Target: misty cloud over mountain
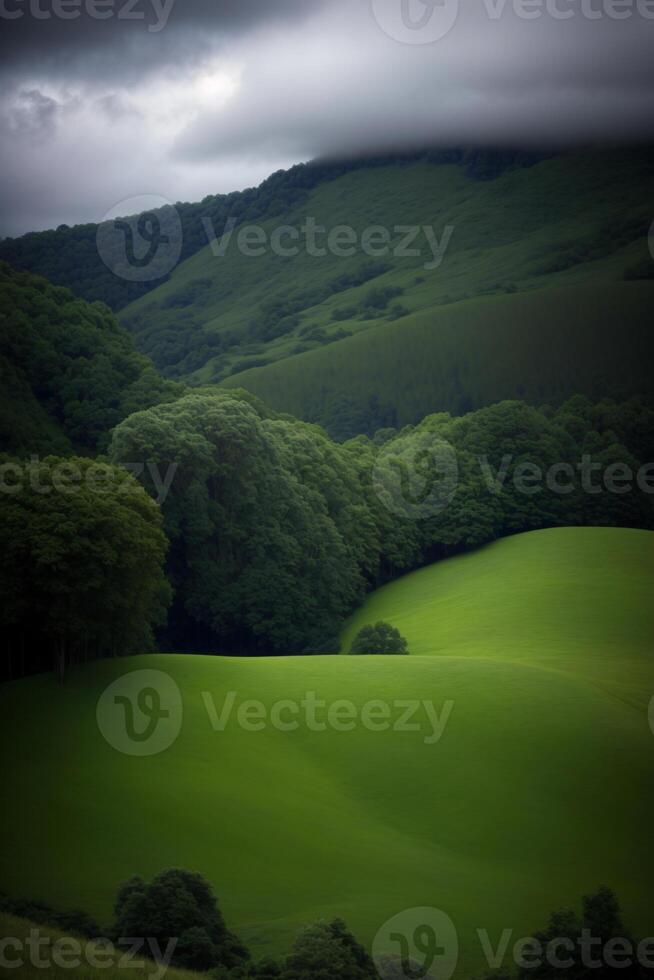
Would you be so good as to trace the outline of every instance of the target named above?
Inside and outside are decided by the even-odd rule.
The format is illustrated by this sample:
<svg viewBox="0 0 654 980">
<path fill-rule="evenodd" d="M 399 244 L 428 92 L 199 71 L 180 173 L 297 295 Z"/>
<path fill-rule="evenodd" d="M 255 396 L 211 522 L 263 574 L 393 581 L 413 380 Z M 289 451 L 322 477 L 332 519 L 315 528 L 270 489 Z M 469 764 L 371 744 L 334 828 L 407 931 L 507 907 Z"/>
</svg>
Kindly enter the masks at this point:
<svg viewBox="0 0 654 980">
<path fill-rule="evenodd" d="M 274 169 L 314 157 L 437 144 L 548 146 L 651 139 L 654 114 L 654 3 L 650 0 L 572 0 L 486 0 L 457 4 L 455 0 L 109 0 L 92 0 L 63 0 L 69 21 L 55 15 L 57 0 L 5 0 L 1 41 L 0 160 L 5 176 L 0 204 L 2 235 L 98 219 L 122 200 L 145 194 L 191 200 L 257 183 Z"/>
</svg>

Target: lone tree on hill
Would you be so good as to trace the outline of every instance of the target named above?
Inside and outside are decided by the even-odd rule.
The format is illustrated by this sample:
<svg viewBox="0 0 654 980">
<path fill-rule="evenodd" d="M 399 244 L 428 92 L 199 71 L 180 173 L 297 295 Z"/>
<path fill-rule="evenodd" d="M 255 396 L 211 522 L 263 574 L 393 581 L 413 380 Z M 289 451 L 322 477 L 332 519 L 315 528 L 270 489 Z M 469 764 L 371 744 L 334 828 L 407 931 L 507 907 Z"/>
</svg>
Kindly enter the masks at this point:
<svg viewBox="0 0 654 980">
<path fill-rule="evenodd" d="M 350 651 L 351 655 L 404 655 L 408 653 L 408 645 L 406 639 L 402 637 L 399 631 L 387 623 L 381 621 L 373 625 L 369 625 L 362 628 L 354 639 Z"/>
</svg>

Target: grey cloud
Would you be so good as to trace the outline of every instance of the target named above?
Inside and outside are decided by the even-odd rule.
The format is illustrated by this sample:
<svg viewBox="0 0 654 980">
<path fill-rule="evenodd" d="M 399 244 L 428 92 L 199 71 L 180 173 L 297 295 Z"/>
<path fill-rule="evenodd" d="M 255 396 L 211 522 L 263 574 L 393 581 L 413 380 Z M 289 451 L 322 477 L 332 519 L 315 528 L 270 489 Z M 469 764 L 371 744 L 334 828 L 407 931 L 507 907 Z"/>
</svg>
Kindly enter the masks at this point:
<svg viewBox="0 0 654 980">
<path fill-rule="evenodd" d="M 124 79 L 136 80 L 145 73 L 159 70 L 169 61 L 175 64 L 212 49 L 220 42 L 266 24 L 297 22 L 322 5 L 326 0 L 155 0 L 63 0 L 70 4 L 67 18 L 55 15 L 62 0 L 1 0 L 0 71 L 19 75 L 33 71 L 35 64 L 61 77 L 120 73 Z"/>
<path fill-rule="evenodd" d="M 208 111 L 192 122 L 175 143 L 177 160 L 208 160 L 255 153 L 294 155 L 299 158 L 393 148 L 456 143 L 512 143 L 516 145 L 550 145 L 654 137 L 654 63 L 650 55 L 654 38 L 654 22 L 576 21 L 525 21 L 510 13 L 499 22 L 488 18 L 481 3 L 467 7 L 448 36 L 431 45 L 415 46 L 395 42 L 379 30 L 367 7 L 335 3 L 329 12 L 311 22 L 301 36 L 291 33 L 261 43 L 245 72 L 238 98 L 219 111 Z"/>
<path fill-rule="evenodd" d="M 110 121 L 115 122 L 128 118 L 143 118 L 142 114 L 124 95 L 115 93 L 110 93 L 96 100 L 94 104 L 97 109 L 104 114 Z"/>
<path fill-rule="evenodd" d="M 516 16 L 509 0 L 501 18 L 489 17 L 486 6 L 499 0 L 461 0 L 459 17 L 448 35 L 429 45 L 402 44 L 387 35 L 373 15 L 373 3 L 401 4 L 396 0 L 177 0 L 166 30 L 149 34 L 145 23 L 133 22 L 2 24 L 4 37 L 25 35 L 0 71 L 5 72 L 0 104 L 0 165 L 5 179 L 0 190 L 1 232 L 15 232 L 84 220 L 99 220 L 116 202 L 143 193 L 161 194 L 171 200 L 198 200 L 208 194 L 250 187 L 278 168 L 308 158 L 436 144 L 547 146 L 654 138 L 654 19 L 525 19 Z M 235 78 L 231 98 L 196 97 L 194 84 L 205 69 Z M 34 138 L 47 145 L 48 153 L 33 154 Z M 557 0 L 578 9 L 583 0 Z"/>
<path fill-rule="evenodd" d="M 21 134 L 37 141 L 44 139 L 52 134 L 55 128 L 57 115 L 61 107 L 55 99 L 45 95 L 37 89 L 21 90 L 18 94 L 15 104 L 8 112 L 8 128 L 14 134 Z"/>
</svg>

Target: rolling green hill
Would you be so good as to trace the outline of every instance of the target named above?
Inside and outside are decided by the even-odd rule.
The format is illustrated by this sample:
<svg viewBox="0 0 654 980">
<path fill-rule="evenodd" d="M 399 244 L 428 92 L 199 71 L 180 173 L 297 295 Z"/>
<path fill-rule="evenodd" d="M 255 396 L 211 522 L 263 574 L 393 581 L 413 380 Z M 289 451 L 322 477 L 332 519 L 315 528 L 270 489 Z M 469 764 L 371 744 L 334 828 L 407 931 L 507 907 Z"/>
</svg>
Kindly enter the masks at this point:
<svg viewBox="0 0 654 980">
<path fill-rule="evenodd" d="M 354 636 L 366 624 L 380 620 L 390 621 L 407 639 L 412 656 L 450 656 L 510 661 L 585 677 L 638 708 L 643 709 L 654 692 L 654 605 L 648 601 L 654 572 L 654 534 L 646 531 L 605 528 L 560 528 L 517 535 L 492 543 L 481 550 L 421 569 L 375 591 L 348 622 L 343 633 L 343 651 L 348 651 Z"/>
<path fill-rule="evenodd" d="M 538 927 L 551 910 L 604 882 L 617 891 L 635 933 L 651 928 L 651 815 L 654 802 L 654 741 L 645 708 L 654 689 L 653 627 L 654 533 L 608 529 L 559 529 L 515 537 L 407 577 L 372 596 L 350 625 L 346 640 L 356 625 L 385 615 L 406 633 L 414 653 L 409 657 L 309 657 L 252 659 L 153 656 L 97 662 L 74 670 L 62 688 L 45 675 L 0 687 L 0 728 L 12 755 L 5 766 L 4 793 L 13 806 L 2 810 L 0 884 L 9 894 L 36 897 L 62 909 L 77 906 L 106 921 L 118 883 L 135 872 L 148 877 L 165 866 L 178 865 L 203 871 L 213 882 L 228 923 L 259 953 L 285 950 L 300 923 L 338 913 L 367 944 L 387 918 L 401 910 L 426 905 L 444 909 L 456 923 L 462 944 L 460 976 L 469 976 L 481 966 L 475 929 L 488 928 L 495 943 L 503 927 L 514 927 L 516 938 Z M 247 731 L 232 718 L 223 732 L 212 730 L 202 693 L 209 692 L 218 711 L 232 690 L 238 705 L 253 697 L 269 708 L 281 699 L 351 700 L 359 709 L 370 700 L 427 699 L 440 711 L 448 700 L 454 703 L 443 737 L 433 745 L 424 707 L 416 716 L 418 731 L 374 731 L 360 724 L 352 731 L 277 730 Z M 96 704 L 105 687 L 125 671 L 156 668 L 172 677 L 181 691 L 184 715 L 179 737 L 165 752 L 145 758 L 122 755 L 103 740 L 96 723 Z"/>
<path fill-rule="evenodd" d="M 370 412 L 371 398 L 381 403 L 379 423 L 412 421 L 441 408 L 456 411 L 486 403 L 488 386 L 494 399 L 512 396 L 520 387 L 549 401 L 571 392 L 569 363 L 582 355 L 590 359 L 581 381 L 589 395 L 603 383 L 603 394 L 616 394 L 610 366 L 626 358 L 624 332 L 643 334 L 644 305 L 651 307 L 651 292 L 645 292 L 654 269 L 647 242 L 654 183 L 654 169 L 649 151 L 622 150 L 569 154 L 546 159 L 526 168 L 510 168 L 487 180 L 476 179 L 460 164 L 414 160 L 355 169 L 319 183 L 282 213 L 259 221 L 267 242 L 280 226 L 290 226 L 299 233 L 298 255 L 279 255 L 267 244 L 250 256 L 237 246 L 238 231 L 224 240 L 222 257 L 207 245 L 178 267 L 167 282 L 128 306 L 121 315 L 138 343 L 164 373 L 200 384 L 220 382 L 243 385 L 270 399 L 275 407 L 321 421 L 329 420 L 335 399 L 348 398 L 359 412 Z M 302 229 L 308 217 L 327 230 L 348 225 L 357 236 L 348 256 L 325 248 L 326 234 L 317 244 L 326 254 L 309 254 Z M 422 230 L 413 243 L 414 255 L 395 254 L 405 227 L 431 228 L 438 244 L 451 234 L 440 265 L 433 269 L 433 250 Z M 485 381 L 469 351 L 476 350 L 481 333 L 483 365 L 497 348 L 512 350 L 502 377 Z M 362 250 L 363 231 L 377 225 L 390 231 L 390 247 Z M 548 349 L 548 375 L 535 391 L 541 347 Z M 542 320 L 553 321 L 554 345 L 538 336 Z M 398 393 L 397 388 L 415 388 L 414 363 L 421 362 L 415 395 Z M 596 348 L 588 343 L 589 334 L 599 327 L 603 342 Z M 389 391 L 389 372 L 397 379 Z"/>
</svg>

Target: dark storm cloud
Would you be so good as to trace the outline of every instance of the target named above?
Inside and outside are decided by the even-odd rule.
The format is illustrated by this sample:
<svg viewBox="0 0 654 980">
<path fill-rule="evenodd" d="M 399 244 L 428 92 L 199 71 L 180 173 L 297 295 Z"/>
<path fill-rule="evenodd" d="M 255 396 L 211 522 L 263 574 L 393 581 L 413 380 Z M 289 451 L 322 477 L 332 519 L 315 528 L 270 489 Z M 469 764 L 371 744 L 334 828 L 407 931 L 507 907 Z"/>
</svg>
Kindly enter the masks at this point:
<svg viewBox="0 0 654 980">
<path fill-rule="evenodd" d="M 321 6 L 325 0 L 0 0 L 0 72 L 21 72 L 38 64 L 58 75 L 69 75 L 126 72 L 129 78 L 136 79 L 144 72 L 160 69 L 168 62 L 174 63 L 191 58 L 222 40 L 242 34 L 252 28 L 299 20 Z"/>
<path fill-rule="evenodd" d="M 654 0 L 174 0 L 120 0 L 0 0 L 0 172 L 0 235 L 101 217 L 118 203 L 140 194 L 159 194 L 171 200 L 199 200 L 207 194 L 253 186 L 277 168 L 314 157 L 438 144 L 544 146 L 654 138 Z M 86 14 L 74 20 L 38 19 L 33 13 L 58 2 L 89 11 L 89 4 L 103 3 L 114 15 L 100 22 Z M 422 23 L 443 28 L 436 37 L 418 35 L 414 28 Z M 24 17 L 2 20 L 2 11 L 23 11 Z"/>
</svg>

